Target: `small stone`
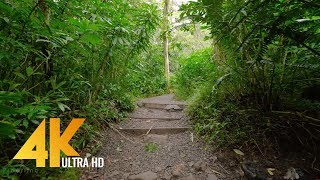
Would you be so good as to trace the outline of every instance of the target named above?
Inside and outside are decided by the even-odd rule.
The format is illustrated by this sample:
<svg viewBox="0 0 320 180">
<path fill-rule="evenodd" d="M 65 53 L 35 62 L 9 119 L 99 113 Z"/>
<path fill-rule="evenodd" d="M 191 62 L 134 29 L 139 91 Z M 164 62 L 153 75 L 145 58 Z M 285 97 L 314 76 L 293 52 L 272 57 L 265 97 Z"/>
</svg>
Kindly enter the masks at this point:
<svg viewBox="0 0 320 180">
<path fill-rule="evenodd" d="M 250 180 L 250 178 L 257 179 L 266 179 L 268 178 L 268 174 L 264 170 L 260 169 L 258 165 L 255 163 L 248 161 L 244 161 L 246 162 L 241 163 L 241 167 L 244 172 L 245 176 L 247 176 Z"/>
<path fill-rule="evenodd" d="M 186 167 L 184 163 L 180 163 L 180 164 L 175 165 L 173 170 L 172 173 L 173 177 L 178 178 L 178 177 L 182 177 L 183 175 L 183 171 L 186 170 Z"/>
<path fill-rule="evenodd" d="M 224 155 L 219 153 L 218 155 L 217 153 L 217 159 L 221 162 L 223 162 L 228 161 Z"/>
<path fill-rule="evenodd" d="M 91 154 L 90 153 L 86 153 L 85 157 L 87 158 L 91 157 Z"/>
<path fill-rule="evenodd" d="M 207 168 L 207 164 L 206 163 L 202 161 L 197 161 L 199 162 L 196 162 L 193 166 L 196 171 L 205 171 Z"/>
<path fill-rule="evenodd" d="M 180 156 L 181 158 L 185 158 L 186 156 L 186 154 L 181 153 Z"/>
<path fill-rule="evenodd" d="M 190 175 L 186 177 L 182 179 L 186 180 L 195 180 L 197 179 L 193 176 L 195 175 L 190 174 L 192 175 Z"/>
<path fill-rule="evenodd" d="M 165 180 L 169 180 L 173 178 L 169 175 L 167 174 L 166 174 L 165 176 L 160 179 Z"/>
<path fill-rule="evenodd" d="M 167 105 L 167 107 L 166 105 L 164 109 L 170 112 L 172 112 L 182 110 L 182 108 L 177 105 Z"/>
<path fill-rule="evenodd" d="M 172 173 L 173 177 L 177 178 L 182 176 L 182 172 L 178 169 L 175 169 L 175 171 L 174 169 Z"/>
<path fill-rule="evenodd" d="M 230 167 L 235 167 L 237 164 L 233 161 L 232 160 L 229 164 Z"/>
<path fill-rule="evenodd" d="M 286 175 L 285 174 L 284 179 L 295 180 L 295 179 L 299 179 L 300 178 L 298 172 L 297 174 L 296 169 L 291 167 L 291 168 L 288 169 Z"/>
<path fill-rule="evenodd" d="M 161 167 L 157 166 L 155 169 L 156 172 L 159 172 L 163 169 Z"/>
<path fill-rule="evenodd" d="M 187 164 L 191 167 L 194 165 L 194 162 L 192 161 Z"/>
<path fill-rule="evenodd" d="M 146 171 L 148 172 L 144 172 L 136 175 L 132 175 L 127 178 L 130 180 L 156 180 L 158 177 L 159 176 L 155 173 L 151 171 Z"/>
<path fill-rule="evenodd" d="M 207 175 L 208 174 L 212 173 L 212 170 L 210 168 L 206 168 L 206 170 L 204 171 Z"/>
<path fill-rule="evenodd" d="M 118 159 L 115 159 L 110 161 L 111 163 L 115 163 L 119 161 Z"/>
<path fill-rule="evenodd" d="M 213 174 L 208 174 L 207 179 L 208 180 L 218 180 L 217 176 Z"/>
<path fill-rule="evenodd" d="M 211 158 L 210 156 L 210 160 L 212 163 L 216 163 L 214 162 L 218 159 L 217 156 L 212 156 Z"/>
<path fill-rule="evenodd" d="M 119 152 L 122 152 L 122 149 L 119 147 L 118 146 L 116 150 Z"/>
<path fill-rule="evenodd" d="M 244 172 L 240 167 L 239 174 L 242 178 L 243 176 L 244 178 L 245 174 Z"/>
<path fill-rule="evenodd" d="M 120 174 L 119 171 L 113 171 L 109 177 L 111 177 L 116 176 Z"/>
<path fill-rule="evenodd" d="M 143 107 L 145 105 L 141 102 L 138 102 L 137 105 L 139 107 Z"/>
<path fill-rule="evenodd" d="M 123 179 L 127 179 L 130 175 L 130 173 L 124 173 L 123 175 Z"/>
</svg>

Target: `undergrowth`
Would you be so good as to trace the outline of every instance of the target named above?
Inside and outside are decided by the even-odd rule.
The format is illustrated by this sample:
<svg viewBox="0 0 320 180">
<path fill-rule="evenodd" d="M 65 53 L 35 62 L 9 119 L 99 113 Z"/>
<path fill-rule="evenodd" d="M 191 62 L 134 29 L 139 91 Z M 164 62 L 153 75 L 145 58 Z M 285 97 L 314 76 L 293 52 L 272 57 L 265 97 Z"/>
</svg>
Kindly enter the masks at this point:
<svg viewBox="0 0 320 180">
<path fill-rule="evenodd" d="M 320 39 L 319 28 L 319 7 L 315 0 L 303 2 L 297 0 L 287 1 L 212 1 L 200 0 L 196 2 L 190 2 L 182 6 L 183 13 L 181 17 L 190 18 L 194 21 L 203 23 L 212 35 L 214 54 L 212 59 L 216 66 L 213 78 L 197 85 L 197 89 L 190 99 L 192 103 L 188 110 L 198 133 L 208 141 L 226 147 L 260 147 L 260 149 L 275 150 L 284 155 L 295 153 L 300 155 L 307 159 L 308 167 L 314 171 L 319 171 L 320 167 L 319 157 L 320 151 L 320 111 L 319 107 L 320 101 L 320 68 L 319 64 L 320 50 L 318 45 Z M 182 68 L 180 74 L 188 74 L 188 70 Z M 210 74 L 211 70 L 205 73 Z M 196 78 L 192 79 L 197 82 Z"/>
<path fill-rule="evenodd" d="M 80 2 L 75 0 L 65 1 L 18 1 L 6 0 L 0 2 L 0 149 L 0 179 L 8 179 L 17 177 L 35 179 L 43 177 L 49 179 L 66 172 L 59 169 L 41 168 L 36 168 L 34 160 L 11 160 L 43 119 L 47 119 L 56 117 L 62 120 L 61 129 L 66 128 L 72 118 L 86 118 L 84 125 L 78 130 L 70 144 L 79 152 L 98 139 L 100 130 L 109 123 L 120 121 L 134 108 L 134 98 L 146 94 L 161 93 L 163 86 L 159 65 L 159 57 L 148 57 L 143 55 L 148 53 L 152 55 L 153 51 L 147 51 L 159 22 L 159 10 L 157 5 L 140 1 L 129 1 L 125 0 L 111 1 L 92 1 Z M 90 153 L 96 152 L 99 144 L 89 146 Z M 146 76 L 153 76 L 152 81 L 147 81 Z M 143 79 L 143 83 L 139 86 L 137 82 Z M 76 176 L 80 173 L 72 173 Z"/>
<path fill-rule="evenodd" d="M 191 55 L 179 58 L 178 60 L 179 64 L 178 70 L 174 74 L 172 77 L 172 82 L 174 91 L 176 96 L 181 99 L 187 99 L 195 93 L 199 88 L 199 86 L 203 86 L 204 82 L 209 82 L 214 80 L 215 72 L 215 65 L 212 58 L 212 48 L 204 48 L 206 49 L 201 49 L 194 52 Z"/>
</svg>

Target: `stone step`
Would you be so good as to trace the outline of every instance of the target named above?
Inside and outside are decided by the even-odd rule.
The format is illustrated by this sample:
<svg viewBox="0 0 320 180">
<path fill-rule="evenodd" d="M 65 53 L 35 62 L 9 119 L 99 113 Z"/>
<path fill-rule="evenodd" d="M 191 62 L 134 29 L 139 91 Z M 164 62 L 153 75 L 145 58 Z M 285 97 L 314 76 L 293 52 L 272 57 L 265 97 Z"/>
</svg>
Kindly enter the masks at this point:
<svg viewBox="0 0 320 180">
<path fill-rule="evenodd" d="M 171 112 L 163 110 L 158 109 L 140 108 L 139 108 L 134 111 L 134 112 L 130 114 L 129 118 L 138 119 L 168 119 L 166 120 L 175 119 L 180 119 L 184 116 L 183 112 Z"/>
<path fill-rule="evenodd" d="M 157 135 L 166 134 L 174 134 L 181 133 L 187 131 L 191 129 L 191 127 L 187 126 L 185 127 L 165 127 L 149 128 L 120 128 L 118 129 L 119 131 L 128 133 L 136 135 L 140 135 L 147 134 L 149 131 L 149 134 L 159 134 Z"/>
<path fill-rule="evenodd" d="M 129 116 L 130 120 L 136 120 L 147 121 L 151 120 L 150 121 L 160 120 L 165 121 L 171 121 L 180 120 L 184 117 L 176 117 L 178 118 L 172 117 L 174 118 L 166 117 L 159 117 L 155 118 L 151 117 L 135 117 Z"/>
<path fill-rule="evenodd" d="M 157 109 L 164 109 L 169 106 L 171 105 L 176 106 L 177 106 L 181 109 L 174 109 L 177 110 L 181 110 L 185 108 L 187 104 L 184 102 L 175 100 L 173 94 L 167 94 L 169 95 L 164 95 L 155 97 L 147 98 L 142 100 L 137 103 L 139 107 L 143 107 Z"/>
<path fill-rule="evenodd" d="M 154 109 L 167 109 L 165 108 L 171 105 L 175 105 L 180 107 L 180 109 L 178 110 L 174 110 L 177 111 L 185 109 L 186 105 L 186 104 L 183 103 L 179 104 L 175 103 L 177 104 L 169 103 L 159 103 L 143 102 L 139 102 L 138 105 L 140 107 L 144 107 Z"/>
<path fill-rule="evenodd" d="M 183 120 L 173 120 L 169 121 L 163 120 L 148 120 L 134 119 L 130 119 L 132 120 L 121 122 L 118 126 L 118 127 L 125 128 L 133 128 L 150 129 L 151 127 L 155 128 L 160 127 L 185 127 L 190 126 L 190 125 L 189 121 Z"/>
</svg>

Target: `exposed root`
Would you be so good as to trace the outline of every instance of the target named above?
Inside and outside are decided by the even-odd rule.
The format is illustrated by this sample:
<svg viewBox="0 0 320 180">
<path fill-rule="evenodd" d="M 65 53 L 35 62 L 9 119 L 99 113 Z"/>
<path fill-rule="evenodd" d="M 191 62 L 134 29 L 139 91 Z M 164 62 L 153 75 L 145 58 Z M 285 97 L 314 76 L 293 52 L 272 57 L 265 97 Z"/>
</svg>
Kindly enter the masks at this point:
<svg viewBox="0 0 320 180">
<path fill-rule="evenodd" d="M 144 133 L 145 136 L 148 135 L 154 126 L 153 124 L 149 129 L 145 135 Z"/>
</svg>

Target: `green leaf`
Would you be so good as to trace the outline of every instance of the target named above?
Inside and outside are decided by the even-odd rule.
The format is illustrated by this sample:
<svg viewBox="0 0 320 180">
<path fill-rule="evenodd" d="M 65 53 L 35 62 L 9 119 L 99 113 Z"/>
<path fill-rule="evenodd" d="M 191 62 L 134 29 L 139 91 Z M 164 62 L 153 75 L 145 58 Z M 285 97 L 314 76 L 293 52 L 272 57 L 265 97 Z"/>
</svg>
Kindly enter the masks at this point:
<svg viewBox="0 0 320 180">
<path fill-rule="evenodd" d="M 24 75 L 19 72 L 15 72 L 14 74 L 21 78 L 25 80 L 26 78 Z"/>
<path fill-rule="evenodd" d="M 26 70 L 27 76 L 30 77 L 33 73 L 33 68 L 32 67 L 28 67 Z"/>
<path fill-rule="evenodd" d="M 12 139 L 16 139 L 16 138 L 15 134 L 11 134 L 7 136 Z"/>
<path fill-rule="evenodd" d="M 54 83 L 52 83 L 53 89 L 59 89 L 60 87 L 67 83 L 64 81 L 59 83 L 57 86 L 55 80 Z M 53 81 L 52 81 L 53 82 Z"/>
<path fill-rule="evenodd" d="M 0 105 L 0 117 L 3 116 L 14 114 L 16 112 L 15 109 L 16 108 L 11 107 L 1 104 Z"/>
<path fill-rule="evenodd" d="M 20 134 L 24 134 L 24 131 L 23 131 L 19 129 L 15 129 L 15 132 Z"/>
<path fill-rule="evenodd" d="M 15 93 L 4 91 L 0 91 L 0 101 L 12 101 L 17 102 L 21 100 L 21 96 Z"/>
<path fill-rule="evenodd" d="M 1 18 L 4 19 L 5 22 L 8 23 L 11 21 L 6 17 Z"/>
<path fill-rule="evenodd" d="M 23 126 L 27 128 L 28 128 L 29 123 L 28 120 L 24 119 L 22 122 Z"/>
<path fill-rule="evenodd" d="M 60 110 L 64 112 L 65 110 L 64 104 L 60 103 L 57 103 L 59 108 L 60 108 Z"/>
<path fill-rule="evenodd" d="M 158 145 L 154 143 L 147 143 L 145 146 L 145 151 L 148 152 L 154 153 L 155 152 L 158 150 Z"/>
<path fill-rule="evenodd" d="M 91 44 L 95 46 L 99 44 L 101 44 L 101 42 L 102 42 L 100 37 L 98 35 L 94 34 L 87 34 L 83 36 L 81 40 L 83 42 L 89 45 Z"/>
<path fill-rule="evenodd" d="M 66 37 L 66 40 L 69 41 L 73 41 L 75 40 L 71 37 Z"/>
<path fill-rule="evenodd" d="M 19 83 L 15 84 L 10 84 L 9 90 L 11 91 L 16 89 L 19 85 L 22 85 Z"/>
<path fill-rule="evenodd" d="M 67 109 L 70 110 L 70 108 L 66 105 L 62 103 L 59 102 L 57 103 L 59 108 L 60 108 L 60 110 L 64 112 L 66 108 Z"/>
<path fill-rule="evenodd" d="M 23 121 L 21 120 L 18 120 L 14 121 L 13 125 L 16 126 L 21 125 L 19 124 Z"/>
<path fill-rule="evenodd" d="M 243 9 L 240 11 L 246 16 L 247 16 L 247 12 Z"/>
<path fill-rule="evenodd" d="M 33 110 L 35 109 L 29 109 L 31 110 L 28 114 L 27 116 L 29 120 L 30 119 L 34 116 L 33 115 L 38 111 Z"/>
<path fill-rule="evenodd" d="M 226 74 L 221 77 L 216 81 L 215 86 L 217 86 L 226 78 L 232 74 L 230 73 L 228 73 Z"/>
<path fill-rule="evenodd" d="M 35 124 L 39 124 L 39 121 L 35 120 L 31 120 L 32 123 Z M 45 119 L 47 117 L 43 116 L 38 116 L 37 118 Z"/>
<path fill-rule="evenodd" d="M 1 121 L 0 124 L 0 137 L 7 137 L 14 136 L 14 131 L 15 127 L 10 123 L 9 122 Z"/>
</svg>

